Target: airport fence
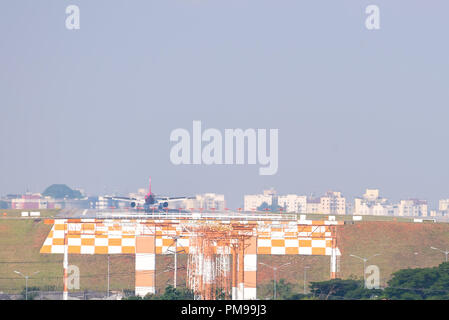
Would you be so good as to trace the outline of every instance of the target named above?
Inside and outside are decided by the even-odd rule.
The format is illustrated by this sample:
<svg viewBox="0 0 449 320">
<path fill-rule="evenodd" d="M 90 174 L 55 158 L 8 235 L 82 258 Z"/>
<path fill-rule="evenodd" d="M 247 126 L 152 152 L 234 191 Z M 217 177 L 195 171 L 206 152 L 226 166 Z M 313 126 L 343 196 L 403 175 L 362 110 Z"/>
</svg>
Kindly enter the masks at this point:
<svg viewBox="0 0 449 320">
<path fill-rule="evenodd" d="M 39 291 L 31 290 L 26 293 L 24 292 L 18 294 L 16 293 L 10 293 L 0 292 L 0 300 L 63 300 L 63 291 Z M 129 292 L 124 291 L 120 292 L 109 292 L 87 291 L 82 291 L 78 292 L 69 292 L 68 300 L 120 300 L 125 297 L 132 295 L 134 294 Z"/>
</svg>

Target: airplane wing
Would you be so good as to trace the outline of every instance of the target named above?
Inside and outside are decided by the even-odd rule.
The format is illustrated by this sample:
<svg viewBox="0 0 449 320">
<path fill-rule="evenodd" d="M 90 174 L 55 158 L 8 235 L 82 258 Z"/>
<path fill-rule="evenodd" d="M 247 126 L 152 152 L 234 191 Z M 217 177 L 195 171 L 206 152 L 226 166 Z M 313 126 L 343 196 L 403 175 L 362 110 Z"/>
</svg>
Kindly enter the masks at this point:
<svg viewBox="0 0 449 320">
<path fill-rule="evenodd" d="M 172 201 L 186 200 L 191 199 L 196 199 L 196 197 L 157 197 L 156 199 L 159 201 L 171 202 Z"/>
<path fill-rule="evenodd" d="M 106 199 L 113 200 L 122 201 L 126 201 L 133 202 L 138 200 L 135 198 L 124 197 L 108 196 L 103 197 Z"/>
</svg>

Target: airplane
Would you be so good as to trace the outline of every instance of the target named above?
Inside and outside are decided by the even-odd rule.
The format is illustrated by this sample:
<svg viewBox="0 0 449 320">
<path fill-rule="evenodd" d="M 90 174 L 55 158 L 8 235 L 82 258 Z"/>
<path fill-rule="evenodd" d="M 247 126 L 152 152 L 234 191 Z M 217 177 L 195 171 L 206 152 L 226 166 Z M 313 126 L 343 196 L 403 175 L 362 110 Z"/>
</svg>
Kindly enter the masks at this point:
<svg viewBox="0 0 449 320">
<path fill-rule="evenodd" d="M 169 203 L 177 201 L 191 199 L 195 199 L 195 197 L 168 197 L 156 196 L 151 190 L 151 176 L 149 179 L 149 192 L 145 195 L 144 199 L 132 198 L 128 197 L 112 196 L 106 196 L 105 198 L 107 199 L 126 202 L 130 202 L 130 207 L 137 210 L 143 210 L 148 213 L 156 211 L 167 210 Z"/>
</svg>

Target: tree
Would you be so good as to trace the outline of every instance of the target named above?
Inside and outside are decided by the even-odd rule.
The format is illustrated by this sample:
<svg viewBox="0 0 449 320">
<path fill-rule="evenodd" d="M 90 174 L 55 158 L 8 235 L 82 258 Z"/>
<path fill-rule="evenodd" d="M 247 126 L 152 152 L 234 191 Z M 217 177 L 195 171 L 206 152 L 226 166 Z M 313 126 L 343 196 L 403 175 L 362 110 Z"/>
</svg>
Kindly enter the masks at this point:
<svg viewBox="0 0 449 320">
<path fill-rule="evenodd" d="M 277 204 L 278 203 L 274 203 L 271 205 L 269 205 L 265 202 L 263 202 L 260 206 L 256 208 L 258 212 L 259 211 L 268 211 L 275 212 L 280 210 L 281 209 L 285 210 L 285 207 L 282 207 Z"/>
<path fill-rule="evenodd" d="M 348 280 L 336 279 L 332 279 L 332 280 L 320 282 L 312 282 L 310 286 L 311 293 L 313 297 L 320 299 L 329 300 L 337 300 L 348 299 L 353 300 L 366 299 L 370 299 L 374 297 L 382 295 L 382 290 L 376 289 L 369 289 L 363 288 L 363 282 L 359 280 L 347 279 Z"/>
<path fill-rule="evenodd" d="M 9 205 L 8 207 L 8 202 L 4 201 L 0 201 L 0 209 L 8 209 Z"/>
<path fill-rule="evenodd" d="M 388 287 L 384 290 L 385 298 L 399 300 L 430 300 L 434 299 L 445 300 L 449 300 L 449 262 L 444 262 L 437 267 L 427 268 L 403 269 L 393 273 L 392 277 L 388 282 Z"/>
<path fill-rule="evenodd" d="M 298 300 L 298 296 L 293 292 L 293 284 L 289 282 L 288 282 L 284 279 L 280 279 L 280 280 L 276 282 L 276 299 L 279 300 Z M 260 294 L 264 297 L 270 297 L 271 300 L 274 296 L 274 283 L 275 282 L 271 281 L 261 286 L 261 290 Z"/>
<path fill-rule="evenodd" d="M 159 300 L 192 300 L 194 299 L 194 295 L 192 291 L 188 289 L 184 288 L 174 288 L 173 286 L 169 285 L 165 288 L 165 291 L 163 295 L 161 295 Z"/>
<path fill-rule="evenodd" d="M 124 300 L 193 300 L 194 298 L 194 292 L 186 288 L 174 288 L 173 286 L 169 285 L 165 288 L 165 292 L 162 294 L 148 294 L 142 298 L 143 297 L 135 296 L 129 296 L 122 299 Z"/>
<path fill-rule="evenodd" d="M 24 287 L 22 291 L 21 292 L 21 297 L 23 300 L 27 299 L 29 300 L 33 300 L 39 296 L 40 288 L 38 287 L 28 287 L 28 290 Z"/>
<path fill-rule="evenodd" d="M 290 299 L 293 294 L 293 285 L 290 283 L 285 281 L 285 279 L 280 279 L 278 283 L 276 285 L 276 293 L 277 299 L 285 300 Z"/>
<path fill-rule="evenodd" d="M 82 196 L 79 190 L 73 190 L 66 185 L 64 184 L 54 184 L 50 186 L 43 192 L 43 196 L 48 196 L 57 199 L 63 199 L 68 198 L 70 199 L 81 198 Z"/>
</svg>

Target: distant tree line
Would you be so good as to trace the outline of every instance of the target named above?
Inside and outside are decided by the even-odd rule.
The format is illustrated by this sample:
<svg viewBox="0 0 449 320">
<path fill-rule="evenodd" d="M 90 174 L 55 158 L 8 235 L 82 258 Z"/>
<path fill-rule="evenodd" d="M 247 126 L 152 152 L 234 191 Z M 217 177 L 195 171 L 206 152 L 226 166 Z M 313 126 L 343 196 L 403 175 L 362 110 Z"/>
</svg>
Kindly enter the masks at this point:
<svg viewBox="0 0 449 320">
<path fill-rule="evenodd" d="M 267 211 L 276 212 L 282 210 L 286 211 L 286 207 L 279 206 L 277 196 L 273 196 L 272 199 L 272 203 L 270 206 L 267 202 L 263 202 L 260 206 L 256 208 L 258 212 L 259 211 Z"/>
<path fill-rule="evenodd" d="M 363 281 L 354 279 L 333 279 L 328 281 L 312 282 L 309 287 L 309 293 L 295 292 L 293 284 L 281 279 L 276 282 L 276 299 L 283 300 L 379 300 L 449 300 L 449 262 L 445 262 L 436 267 L 428 268 L 402 269 L 392 274 L 392 278 L 387 282 L 388 286 L 383 289 L 370 289 L 364 288 Z M 134 300 L 194 300 L 194 295 L 191 290 L 184 288 L 181 289 L 168 286 L 163 294 L 153 295 L 148 295 L 144 297 L 129 296 L 123 299 Z M 273 298 L 273 284 L 264 284 L 264 291 L 269 293 Z"/>
<path fill-rule="evenodd" d="M 388 287 L 384 291 L 385 296 L 390 299 L 409 300 L 449 300 L 449 262 L 445 262 L 436 267 L 429 268 L 403 269 L 396 272 L 393 277 L 388 283 Z"/>
<path fill-rule="evenodd" d="M 174 288 L 174 287 L 170 285 L 165 288 L 165 289 L 164 293 L 160 294 L 148 294 L 143 297 L 133 295 L 123 298 L 123 300 L 193 300 L 194 296 L 193 291 L 190 290 L 186 288 Z"/>
<path fill-rule="evenodd" d="M 64 184 L 54 184 L 50 186 L 43 192 L 43 196 L 48 196 L 57 199 L 77 199 L 82 198 L 82 195 L 80 191 L 76 190 L 72 190 L 71 188 Z"/>
<path fill-rule="evenodd" d="M 383 289 L 368 289 L 364 288 L 362 280 L 346 279 L 335 279 L 327 281 L 317 282 L 311 282 L 310 291 L 307 295 L 300 293 L 296 293 L 292 291 L 292 284 L 286 282 L 282 278 L 277 284 L 277 299 L 290 300 L 314 299 L 325 300 L 364 300 L 368 299 L 407 300 L 449 300 L 449 262 L 445 262 L 436 267 L 428 268 L 402 269 L 392 274 L 392 278 L 387 283 L 387 287 Z"/>
</svg>

